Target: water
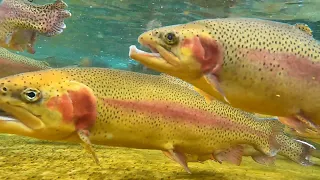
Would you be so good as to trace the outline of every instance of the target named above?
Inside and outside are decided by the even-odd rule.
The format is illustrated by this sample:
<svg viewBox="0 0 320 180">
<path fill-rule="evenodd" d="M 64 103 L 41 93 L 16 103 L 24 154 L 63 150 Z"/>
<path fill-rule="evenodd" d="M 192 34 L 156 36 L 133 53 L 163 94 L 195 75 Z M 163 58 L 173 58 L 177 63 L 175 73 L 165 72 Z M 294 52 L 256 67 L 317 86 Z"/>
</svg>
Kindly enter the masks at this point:
<svg viewBox="0 0 320 180">
<path fill-rule="evenodd" d="M 298 23 L 306 23 L 313 31 L 313 36 L 320 41 L 320 0 L 314 0 L 183 0 L 95 0 L 91 1 L 85 0 L 65 0 L 73 17 L 64 20 L 68 28 L 61 34 L 51 38 L 40 36 L 36 44 L 36 54 L 32 54 L 17 52 L 16 53 L 38 60 L 43 60 L 58 67 L 75 65 L 86 59 L 92 61 L 92 66 L 99 67 L 107 67 L 117 69 L 126 69 L 132 71 L 142 71 L 143 67 L 128 57 L 129 45 L 136 45 L 141 48 L 137 41 L 137 37 L 143 32 L 156 27 L 185 23 L 206 18 L 249 17 L 260 18 L 293 24 Z M 74 143 L 64 143 L 40 140 L 12 135 L 0 134 L 0 179 L 311 179 L 320 179 L 319 159 L 311 158 L 316 164 L 310 167 L 301 166 L 282 157 L 276 161 L 276 166 L 266 166 L 256 163 L 249 157 L 244 157 L 241 166 L 236 166 L 226 163 L 220 164 L 216 162 L 192 163 L 189 166 L 193 174 L 187 174 L 180 166 L 164 156 L 160 151 L 123 148 L 94 145 L 95 150 L 100 160 L 101 166 L 97 166 L 89 153 L 85 153 L 82 147 Z M 43 4 L 52 2 L 48 0 L 33 0 L 34 3 Z M 150 70 L 143 72 L 158 74 Z"/>
<path fill-rule="evenodd" d="M 137 63 L 128 59 L 128 47 L 133 44 L 138 45 L 137 38 L 140 34 L 150 28 L 175 24 L 186 23 L 190 21 L 206 18 L 231 17 L 253 17 L 262 18 L 286 22 L 293 24 L 297 22 L 306 23 L 313 29 L 315 38 L 320 39 L 320 29 L 319 27 L 320 13 L 317 8 L 320 8 L 320 1 L 314 0 L 305 1 L 293 0 L 251 0 L 217 0 L 213 1 L 207 0 L 187 0 L 183 1 L 161 0 L 96 0 L 92 1 L 82 0 L 66 0 L 73 17 L 66 20 L 67 28 L 64 33 L 58 36 L 51 38 L 40 37 L 36 47 L 37 53 L 34 55 L 23 53 L 24 55 L 38 59 L 42 59 L 48 57 L 55 57 L 57 61 L 72 62 L 81 60 L 86 57 L 92 60 L 96 66 L 106 66 L 116 68 L 127 68 L 128 63 Z M 46 0 L 35 0 L 34 3 L 44 4 L 52 1 Z"/>
</svg>

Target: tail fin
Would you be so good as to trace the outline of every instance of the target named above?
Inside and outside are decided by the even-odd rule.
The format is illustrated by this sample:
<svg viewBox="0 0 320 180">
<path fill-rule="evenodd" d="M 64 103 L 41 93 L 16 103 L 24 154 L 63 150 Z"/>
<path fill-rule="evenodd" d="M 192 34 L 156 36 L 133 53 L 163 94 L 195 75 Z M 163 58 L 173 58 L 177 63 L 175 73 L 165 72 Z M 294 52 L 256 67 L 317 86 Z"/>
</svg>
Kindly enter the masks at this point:
<svg viewBox="0 0 320 180">
<path fill-rule="evenodd" d="M 295 162 L 304 166 L 308 166 L 313 164 L 313 163 L 309 161 L 309 159 L 314 149 L 315 151 L 315 147 L 308 143 L 300 140 L 296 140 L 284 134 L 277 137 L 278 142 L 281 144 L 281 148 L 280 149 L 279 154 L 286 157 Z"/>
<path fill-rule="evenodd" d="M 307 166 L 313 165 L 312 161 L 311 163 L 310 160 L 310 156 L 312 156 L 312 153 L 316 148 L 312 145 L 306 142 L 299 140 L 294 140 L 299 143 L 301 147 L 301 152 L 299 157 L 300 157 L 299 161 L 297 161 L 298 163 L 302 165 Z"/>
</svg>

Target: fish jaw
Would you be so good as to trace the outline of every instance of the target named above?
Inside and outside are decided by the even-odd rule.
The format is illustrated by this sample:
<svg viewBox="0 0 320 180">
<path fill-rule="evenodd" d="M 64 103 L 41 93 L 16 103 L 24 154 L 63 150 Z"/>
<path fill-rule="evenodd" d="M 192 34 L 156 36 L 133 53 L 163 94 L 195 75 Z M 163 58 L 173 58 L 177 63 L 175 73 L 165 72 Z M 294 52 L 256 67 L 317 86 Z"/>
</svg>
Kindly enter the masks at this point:
<svg viewBox="0 0 320 180">
<path fill-rule="evenodd" d="M 0 13 L 0 45 L 5 48 L 13 50 L 22 51 L 26 50 L 30 53 L 34 55 L 35 51 L 33 47 L 35 43 L 37 34 L 41 34 L 49 37 L 61 34 L 66 27 L 63 19 L 70 17 L 71 13 L 67 10 L 64 9 L 67 8 L 67 4 L 61 0 L 56 0 L 54 3 L 42 5 L 37 5 L 29 2 L 25 0 L 3 0 L 0 4 L 0 11 L 4 12 L 6 13 Z"/>
<path fill-rule="evenodd" d="M 199 72 L 193 71 L 198 68 L 193 68 L 193 70 L 187 71 L 186 72 L 184 67 L 189 67 L 191 66 L 178 65 L 180 66 L 175 66 L 167 62 L 160 54 L 161 53 L 150 53 L 137 49 L 137 47 L 131 44 L 129 52 L 129 57 L 154 70 L 176 77 L 185 81 L 200 89 L 204 92 L 208 92 L 209 95 L 215 99 L 222 101 L 225 101 L 225 99 L 221 94 L 207 79 L 199 70 Z M 164 51 L 166 51 L 165 49 L 160 46 L 155 46 Z M 192 67 L 199 67 L 199 64 L 196 64 Z M 179 63 L 183 61 L 181 61 L 174 61 Z M 215 95 L 213 96 L 210 95 Z"/>
<path fill-rule="evenodd" d="M 138 41 L 141 45 L 147 47 L 154 53 L 150 53 L 139 50 L 134 46 L 130 46 L 129 57 L 135 60 L 154 70 L 168 74 L 183 79 L 199 79 L 202 75 L 201 64 L 197 61 L 195 59 L 193 55 L 193 50 L 190 44 L 186 44 L 189 38 L 179 40 L 179 42 L 175 45 L 168 45 L 163 41 L 163 37 L 166 31 L 165 30 L 166 27 L 149 31 L 144 33 L 139 36 Z"/>
<path fill-rule="evenodd" d="M 223 54 L 224 50 L 222 45 L 220 42 L 210 35 L 211 33 L 206 27 L 199 23 L 192 23 L 187 26 L 180 25 L 164 27 L 143 33 L 139 36 L 138 41 L 141 45 L 150 48 L 153 53 L 150 53 L 139 50 L 134 46 L 130 46 L 129 57 L 152 69 L 169 75 L 177 77 L 193 85 L 199 89 L 211 95 L 217 99 L 225 102 L 230 103 L 223 91 L 219 85 L 219 75 L 222 69 L 223 61 Z M 162 37 L 168 32 L 171 32 L 177 36 L 179 40 L 176 44 L 170 45 L 166 44 Z M 191 33 L 192 30 L 195 33 Z"/>
<path fill-rule="evenodd" d="M 48 128 L 38 116 L 27 110 L 23 108 L 18 106 L 18 104 L 16 105 L 5 103 L 1 100 L 0 106 L 1 110 L 5 111 L 7 115 L 5 116 L 0 116 L 0 131 L 1 133 L 12 134 L 31 137 L 46 140 L 62 140 L 68 137 L 70 135 L 65 135 L 61 137 L 53 136 L 52 133 L 48 132 Z"/>
<path fill-rule="evenodd" d="M 32 130 L 43 129 L 45 126 L 41 120 L 34 114 L 30 112 L 27 110 L 25 110 L 18 105 L 10 104 L 9 102 L 5 103 L 6 102 L 5 100 L 1 100 L 2 102 L 0 105 L 2 110 L 6 112 L 6 113 L 13 114 L 17 119 L 15 120 L 19 119 L 20 122 L 27 127 Z"/>
<path fill-rule="evenodd" d="M 21 131 L 10 131 L 10 129 L 0 129 L 0 132 L 9 133 L 20 135 L 26 135 L 40 139 L 53 140 L 64 140 L 79 131 L 89 131 L 95 122 L 96 116 L 96 99 L 91 89 L 80 83 L 72 81 L 66 80 L 66 74 L 44 73 L 40 76 L 36 76 L 33 72 L 18 75 L 0 79 L 0 89 L 1 93 L 0 98 L 0 109 L 12 116 L 14 121 L 1 121 L 1 123 L 8 124 L 9 122 L 11 126 Z M 61 79 L 53 83 L 48 83 L 52 79 Z M 28 99 L 31 93 L 31 97 L 36 97 L 35 101 Z M 4 117 L 0 117 L 0 121 L 4 119 Z"/>
<path fill-rule="evenodd" d="M 165 73 L 182 79 L 194 79 L 189 77 L 189 76 L 193 76 L 195 80 L 196 79 L 202 77 L 201 73 L 196 72 L 195 73 L 193 68 L 190 67 L 196 67 L 199 65 L 197 64 L 192 65 L 192 64 L 186 61 L 182 61 L 176 57 L 173 53 L 171 53 L 164 48 L 158 45 L 153 46 L 153 48 L 159 53 L 150 53 L 137 49 L 137 47 L 133 45 L 131 47 L 130 45 L 129 57 L 139 62 L 147 67 L 157 71 Z M 147 46 L 151 47 L 151 44 Z M 188 69 L 184 68 L 187 67 Z"/>
<path fill-rule="evenodd" d="M 27 111 L 23 112 L 20 107 L 12 106 L 9 104 L 3 102 L 5 102 L 2 98 L 1 101 L 0 105 L 1 109 L 5 111 L 6 112 L 5 114 L 0 116 L 0 132 L 3 133 L 14 134 L 32 137 L 37 136 L 35 132 L 40 129 L 44 128 L 44 125 L 38 117 Z M 18 120 L 18 118 L 15 118 L 19 116 L 21 120 Z M 14 116 L 12 115 L 10 114 L 14 114 Z"/>
</svg>

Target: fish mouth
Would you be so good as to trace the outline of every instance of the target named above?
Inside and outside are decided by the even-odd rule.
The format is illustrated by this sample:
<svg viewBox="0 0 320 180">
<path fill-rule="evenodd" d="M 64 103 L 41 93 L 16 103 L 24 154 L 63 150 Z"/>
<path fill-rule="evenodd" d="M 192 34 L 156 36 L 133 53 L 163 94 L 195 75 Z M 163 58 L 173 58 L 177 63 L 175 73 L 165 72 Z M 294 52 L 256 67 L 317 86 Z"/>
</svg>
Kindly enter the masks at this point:
<svg viewBox="0 0 320 180">
<path fill-rule="evenodd" d="M 138 49 L 135 45 L 132 45 L 128 48 L 130 48 L 129 55 L 130 56 L 135 55 L 133 54 L 145 55 L 143 56 L 148 56 L 156 58 L 159 58 L 159 60 L 164 60 L 161 56 L 159 52 L 158 52 L 156 48 L 152 48 L 154 47 L 147 45 L 149 46 L 144 46 L 150 49 L 152 53 L 148 52 Z"/>
<path fill-rule="evenodd" d="M 177 71 L 179 70 L 181 61 L 180 60 L 175 54 L 163 47 L 159 45 L 152 43 L 148 43 L 140 41 L 139 41 L 141 45 L 150 49 L 151 53 L 138 49 L 135 45 L 131 45 L 129 48 L 129 57 L 154 70 L 167 73 L 170 72 Z"/>
<path fill-rule="evenodd" d="M 0 133 L 7 134 L 25 135 L 29 135 L 34 133 L 34 131 L 16 118 L 12 115 L 2 110 L 0 110 Z"/>
<path fill-rule="evenodd" d="M 22 136 L 31 137 L 44 140 L 63 141 L 78 142 L 78 135 L 73 132 L 68 132 L 60 131 L 56 129 L 51 129 L 44 124 L 41 119 L 42 116 L 34 114 L 23 107 L 7 105 L 0 101 L 0 133 L 7 134 L 12 134 Z"/>
<path fill-rule="evenodd" d="M 21 130 L 19 131 L 28 131 L 28 132 L 36 130 L 42 129 L 46 126 L 45 125 L 38 116 L 30 112 L 24 108 L 23 107 L 15 106 L 11 105 L 7 103 L 0 103 L 0 124 L 1 122 L 0 129 L 0 133 L 2 128 L 3 131 L 3 129 L 4 123 L 8 125 L 12 128 L 17 128 Z"/>
<path fill-rule="evenodd" d="M 130 58 L 139 62 L 147 67 L 156 71 L 180 78 L 191 83 L 198 81 L 203 75 L 200 68 L 200 64 L 195 62 L 192 57 L 183 57 L 183 53 L 180 57 L 176 53 L 181 53 L 179 50 L 175 53 L 161 45 L 151 41 L 143 40 L 140 36 L 138 42 L 143 46 L 149 48 L 152 53 L 148 52 L 139 49 L 134 45 L 129 46 L 129 56 Z"/>
<path fill-rule="evenodd" d="M 11 115 L 0 109 L 0 121 L 12 121 L 19 122 L 19 120 L 18 120 Z"/>
</svg>

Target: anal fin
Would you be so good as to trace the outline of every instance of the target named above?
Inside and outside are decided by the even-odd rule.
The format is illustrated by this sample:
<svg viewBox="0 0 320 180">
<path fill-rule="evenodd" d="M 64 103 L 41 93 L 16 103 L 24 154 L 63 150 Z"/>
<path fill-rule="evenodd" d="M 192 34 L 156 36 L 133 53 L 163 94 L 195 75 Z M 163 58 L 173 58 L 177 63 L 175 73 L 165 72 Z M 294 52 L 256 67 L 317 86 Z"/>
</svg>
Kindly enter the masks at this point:
<svg viewBox="0 0 320 180">
<path fill-rule="evenodd" d="M 256 162 L 263 165 L 274 165 L 275 159 L 276 161 L 276 156 L 272 156 L 271 158 L 271 156 L 263 155 L 255 155 L 257 156 L 252 156 L 252 159 Z"/>
<path fill-rule="evenodd" d="M 169 150 L 167 151 L 163 151 L 164 154 L 172 160 L 180 164 L 185 170 L 186 171 L 190 174 L 191 174 L 190 168 L 189 170 L 186 160 L 186 156 L 183 153 L 177 152 L 173 150 Z"/>
<path fill-rule="evenodd" d="M 80 144 L 86 149 L 84 150 L 88 151 L 91 155 L 92 153 L 92 155 L 94 159 L 96 164 L 100 166 L 98 158 L 92 147 L 89 137 L 89 131 L 85 130 L 78 130 L 77 132 L 80 139 L 81 139 L 83 143 Z"/>
<path fill-rule="evenodd" d="M 241 163 L 242 162 L 243 148 L 241 145 L 236 145 L 238 146 L 234 146 L 224 151 L 222 151 L 214 155 L 214 159 L 221 163 L 221 162 L 225 161 L 239 166 Z"/>
</svg>

